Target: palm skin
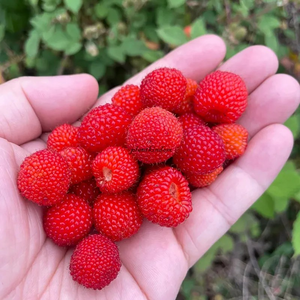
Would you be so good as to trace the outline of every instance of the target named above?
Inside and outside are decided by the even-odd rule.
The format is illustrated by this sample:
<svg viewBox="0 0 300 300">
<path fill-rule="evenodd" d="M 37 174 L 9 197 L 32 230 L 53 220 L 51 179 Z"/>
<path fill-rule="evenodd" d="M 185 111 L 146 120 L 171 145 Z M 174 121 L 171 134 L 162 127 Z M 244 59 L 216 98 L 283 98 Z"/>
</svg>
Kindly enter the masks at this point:
<svg viewBox="0 0 300 300">
<path fill-rule="evenodd" d="M 20 164 L 27 155 L 45 147 L 48 132 L 60 124 L 75 122 L 94 105 L 98 105 L 110 101 L 115 89 L 104 95 L 95 103 L 98 91 L 96 81 L 87 75 L 64 76 L 49 78 L 22 78 L 0 85 L 0 262 L 0 299 L 80 299 L 171 300 L 175 299 L 187 271 L 230 227 L 255 200 L 259 197 L 275 178 L 289 156 L 294 141 L 289 130 L 281 125 L 294 111 L 299 104 L 300 92 L 298 83 L 288 75 L 274 75 L 278 65 L 277 59 L 271 50 L 262 46 L 253 46 L 243 51 L 221 65 L 220 69 L 238 73 L 245 81 L 250 94 L 248 109 L 238 122 L 248 129 L 251 138 L 246 154 L 225 170 L 214 184 L 207 188 L 193 191 L 193 211 L 188 220 L 175 229 L 163 228 L 145 221 L 139 233 L 131 238 L 118 243 L 123 266 L 117 279 L 101 291 L 97 291 L 86 289 L 74 282 L 69 275 L 68 265 L 73 249 L 60 248 L 47 239 L 42 228 L 42 217 L 43 209 L 20 197 L 16 184 L 17 173 Z M 194 40 L 179 48 L 131 79 L 127 83 L 139 84 L 142 78 L 151 70 L 162 66 L 175 67 L 182 71 L 184 75 L 198 81 L 219 66 L 224 57 L 225 49 L 223 41 L 216 36 L 208 35 Z"/>
</svg>

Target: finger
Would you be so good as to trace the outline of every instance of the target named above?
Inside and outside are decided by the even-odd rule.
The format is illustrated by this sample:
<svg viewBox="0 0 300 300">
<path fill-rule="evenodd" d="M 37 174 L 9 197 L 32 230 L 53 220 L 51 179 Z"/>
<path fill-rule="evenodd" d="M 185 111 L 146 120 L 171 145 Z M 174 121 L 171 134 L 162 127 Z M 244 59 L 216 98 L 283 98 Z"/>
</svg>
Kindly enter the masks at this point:
<svg viewBox="0 0 300 300">
<path fill-rule="evenodd" d="M 209 188 L 199 189 L 193 192 L 193 201 L 194 209 L 189 219 L 174 231 L 184 250 L 187 255 L 190 266 L 194 264 L 239 218 L 262 194 L 276 177 L 282 167 L 288 158 L 293 145 L 293 138 L 291 132 L 284 125 L 274 124 L 263 129 L 251 140 L 244 155 L 224 171 L 214 183 Z"/>
<path fill-rule="evenodd" d="M 298 106 L 300 101 L 300 87 L 298 82 L 291 76 L 283 74 L 277 74 L 270 77 L 264 82 L 250 95 L 247 109 L 238 122 L 248 130 L 250 137 L 257 133 L 262 128 L 273 123 L 283 123 L 291 116 Z"/>
<path fill-rule="evenodd" d="M 277 57 L 272 50 L 264 46 L 252 46 L 240 52 L 224 63 L 219 69 L 223 71 L 228 71 L 237 74 L 241 76 L 245 82 L 249 93 L 250 93 L 257 87 L 266 79 L 272 75 L 276 73 L 278 66 L 278 61 Z"/>
<path fill-rule="evenodd" d="M 22 144 L 38 137 L 42 131 L 48 131 L 65 122 L 73 122 L 88 110 L 93 105 L 96 100 L 98 91 L 98 85 L 95 79 L 89 75 L 80 75 L 31 78 L 33 77 L 25 77 L 10 81 L 0 86 L 0 137 L 4 138 L 11 142 L 18 144 Z"/>
<path fill-rule="evenodd" d="M 219 37 L 214 35 L 205 35 L 189 42 L 177 48 L 168 54 L 163 58 L 157 61 L 124 83 L 127 84 L 134 84 L 139 85 L 144 77 L 153 70 L 162 67 L 167 67 L 179 69 L 186 77 L 199 81 L 216 68 L 224 58 L 226 51 L 226 47 L 223 40 Z M 107 93 L 100 97 L 96 104 L 97 106 L 111 101 L 111 98 L 118 89 L 117 87 L 116 89 Z"/>
</svg>

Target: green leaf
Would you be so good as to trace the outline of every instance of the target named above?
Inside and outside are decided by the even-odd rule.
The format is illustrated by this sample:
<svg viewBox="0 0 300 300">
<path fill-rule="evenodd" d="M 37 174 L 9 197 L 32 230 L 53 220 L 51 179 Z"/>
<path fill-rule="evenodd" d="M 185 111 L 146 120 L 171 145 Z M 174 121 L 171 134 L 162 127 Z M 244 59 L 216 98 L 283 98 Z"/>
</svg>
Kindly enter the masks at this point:
<svg viewBox="0 0 300 300">
<path fill-rule="evenodd" d="M 193 39 L 199 36 L 206 34 L 206 28 L 204 20 L 202 18 L 198 18 L 192 25 L 191 30 L 191 38 Z"/>
<path fill-rule="evenodd" d="M 81 8 L 83 3 L 83 0 L 64 0 L 64 3 L 67 9 L 68 9 L 74 13 L 77 14 Z"/>
<path fill-rule="evenodd" d="M 71 23 L 67 24 L 66 28 L 66 32 L 72 40 L 77 41 L 79 41 L 81 38 L 81 31 L 78 25 L 79 24 L 74 23 Z"/>
<path fill-rule="evenodd" d="M 25 45 L 25 52 L 28 57 L 33 58 L 38 54 L 38 52 L 40 41 L 40 37 L 39 33 L 35 30 L 32 30 L 30 33 L 29 38 L 26 40 Z"/>
<path fill-rule="evenodd" d="M 274 34 L 267 34 L 265 37 L 265 42 L 266 46 L 270 48 L 276 53 L 278 52 L 278 47 L 279 45 L 277 36 L 273 33 Z"/>
<path fill-rule="evenodd" d="M 278 213 L 282 212 L 286 210 L 289 204 L 289 198 L 285 198 L 273 197 L 274 207 L 275 211 Z"/>
<path fill-rule="evenodd" d="M 253 209 L 264 217 L 267 218 L 273 218 L 274 216 L 275 211 L 274 210 L 274 203 L 272 197 L 266 193 L 265 193 L 252 205 L 252 209 Z"/>
<path fill-rule="evenodd" d="M 213 246 L 221 251 L 221 253 L 225 254 L 233 250 L 234 246 L 234 242 L 231 236 L 227 234 L 226 234 L 220 238 Z"/>
<path fill-rule="evenodd" d="M 5 34 L 5 25 L 4 24 L 0 24 L 0 43 L 3 39 Z"/>
<path fill-rule="evenodd" d="M 166 26 L 168 27 L 161 28 L 157 30 L 158 36 L 165 42 L 171 45 L 178 46 L 184 44 L 187 40 L 187 38 L 182 28 L 178 26 Z"/>
<path fill-rule="evenodd" d="M 273 35 L 273 30 L 279 27 L 280 27 L 280 20 L 274 16 L 265 14 L 266 15 L 261 16 L 259 20 L 258 21 L 258 25 L 257 25 L 259 29 L 265 36 L 269 36 Z"/>
<path fill-rule="evenodd" d="M 39 0 L 29 0 L 30 5 L 34 6 L 34 7 L 38 5 Z"/>
<path fill-rule="evenodd" d="M 107 15 L 107 22 L 108 22 L 110 26 L 114 26 L 115 25 L 121 20 L 121 16 L 119 10 L 112 8 L 110 8 Z"/>
<path fill-rule="evenodd" d="M 296 115 L 294 115 L 288 119 L 285 123 L 285 127 L 286 126 L 290 129 L 293 134 L 293 136 L 295 139 L 298 135 L 300 131 L 299 121 L 299 117 Z"/>
<path fill-rule="evenodd" d="M 47 13 L 44 13 L 40 15 L 36 15 L 35 17 L 30 20 L 30 22 L 35 29 L 41 34 L 42 34 L 47 31 L 50 27 L 52 18 L 51 14 Z"/>
<path fill-rule="evenodd" d="M 80 51 L 81 47 L 82 49 L 82 44 L 78 42 L 75 42 L 71 44 L 70 45 L 64 52 L 66 55 L 73 55 Z"/>
<path fill-rule="evenodd" d="M 105 64 L 102 63 L 104 62 L 98 61 L 94 61 L 89 67 L 89 73 L 93 76 L 98 80 L 103 77 L 104 73 L 105 75 L 106 68 Z"/>
<path fill-rule="evenodd" d="M 94 9 L 95 14 L 99 19 L 103 19 L 104 18 L 108 15 L 109 11 L 109 5 L 108 5 L 104 3 L 101 2 L 97 4 Z"/>
<path fill-rule="evenodd" d="M 292 244 L 295 252 L 294 255 L 297 256 L 300 254 L 300 212 L 298 212 L 296 219 L 293 225 L 292 236 Z"/>
<path fill-rule="evenodd" d="M 128 55 L 129 56 L 140 56 L 147 51 L 147 47 L 145 46 L 144 42 L 132 37 L 129 37 L 125 38 L 122 44 L 122 47 L 124 51 L 124 53 Z"/>
<path fill-rule="evenodd" d="M 144 59 L 151 63 L 156 61 L 164 56 L 164 52 L 159 50 L 150 50 L 146 52 L 141 56 L 144 58 Z"/>
<path fill-rule="evenodd" d="M 120 46 L 111 46 L 107 48 L 107 53 L 109 57 L 116 61 L 120 63 L 124 63 L 126 58 L 124 52 L 123 48 Z"/>
<path fill-rule="evenodd" d="M 61 3 L 61 0 L 43 0 L 43 6 L 42 6 L 45 11 L 51 11 L 55 10 L 57 6 Z"/>
<path fill-rule="evenodd" d="M 159 28 L 160 27 L 164 27 L 173 24 L 175 20 L 175 14 L 171 11 L 168 9 L 164 7 L 160 8 L 158 8 L 156 18 L 156 22 Z"/>
<path fill-rule="evenodd" d="M 168 4 L 169 8 L 176 8 L 181 6 L 185 4 L 186 1 L 184 0 L 168 0 Z"/>
<path fill-rule="evenodd" d="M 46 43 L 51 49 L 59 51 L 66 50 L 67 50 L 70 44 L 70 40 L 67 34 L 63 31 L 61 26 L 56 26 L 55 30 L 52 35 L 52 36 L 47 39 Z"/>
<path fill-rule="evenodd" d="M 244 233 L 248 231 L 253 227 L 255 227 L 258 223 L 258 222 L 253 214 L 247 213 L 246 213 L 241 217 L 240 217 L 238 221 L 230 228 L 230 232 L 238 234 Z"/>
</svg>

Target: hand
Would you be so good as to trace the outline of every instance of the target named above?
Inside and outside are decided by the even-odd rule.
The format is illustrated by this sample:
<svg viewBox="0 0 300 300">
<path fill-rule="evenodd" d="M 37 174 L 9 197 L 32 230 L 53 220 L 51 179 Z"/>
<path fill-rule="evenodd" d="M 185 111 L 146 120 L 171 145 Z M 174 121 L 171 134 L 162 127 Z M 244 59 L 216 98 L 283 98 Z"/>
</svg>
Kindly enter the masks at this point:
<svg viewBox="0 0 300 300">
<path fill-rule="evenodd" d="M 281 74 L 275 75 L 278 65 L 277 58 L 271 50 L 262 46 L 253 46 L 241 52 L 223 64 L 219 69 L 238 73 L 245 81 L 250 95 L 248 108 L 238 122 L 248 129 L 251 138 L 246 153 L 222 173 L 216 182 L 207 188 L 193 191 L 193 201 L 194 209 L 188 220 L 175 229 L 163 228 L 145 221 L 139 233 L 133 237 L 118 243 L 123 264 L 118 278 L 102 291 L 89 290 L 75 283 L 69 274 L 68 265 L 73 250 L 59 247 L 46 237 L 42 227 L 42 208 L 22 198 L 19 194 L 16 183 L 19 166 L 25 157 L 31 153 L 46 147 L 46 136 L 41 134 L 54 129 L 58 124 L 75 122 L 92 106 L 109 102 L 117 88 L 105 94 L 95 103 L 97 96 L 97 82 L 88 75 L 33 78 L 26 77 L 10 81 L 0 86 L 0 249 L 0 299 L 81 299 L 170 300 L 175 299 L 181 284 L 188 270 L 230 227 L 253 203 L 267 188 L 274 179 L 288 158 L 293 145 L 293 137 L 289 130 L 281 124 L 292 114 L 299 104 L 300 92 L 298 83 L 290 76 Z M 130 79 L 127 83 L 139 84 L 142 78 L 153 69 L 164 66 L 179 68 L 185 76 L 199 81 L 221 63 L 225 54 L 225 46 L 222 40 L 216 36 L 208 35 L 194 40 L 175 50 L 137 75 Z"/>
</svg>

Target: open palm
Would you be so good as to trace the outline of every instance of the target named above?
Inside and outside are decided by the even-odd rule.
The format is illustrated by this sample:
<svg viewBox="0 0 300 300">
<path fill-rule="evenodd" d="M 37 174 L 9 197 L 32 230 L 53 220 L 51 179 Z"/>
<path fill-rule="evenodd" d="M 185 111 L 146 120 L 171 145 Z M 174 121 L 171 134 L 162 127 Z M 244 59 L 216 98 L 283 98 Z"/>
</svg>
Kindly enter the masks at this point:
<svg viewBox="0 0 300 300">
<path fill-rule="evenodd" d="M 22 78 L 14 80 L 0 86 L 0 299 L 80 299 L 171 300 L 175 299 L 181 284 L 188 270 L 230 227 L 242 214 L 264 191 L 274 179 L 289 156 L 294 141 L 289 130 L 281 124 L 292 114 L 299 104 L 300 94 L 299 85 L 292 77 L 280 74 L 274 75 L 278 66 L 277 58 L 269 48 L 261 46 L 253 46 L 241 52 L 223 64 L 219 69 L 238 73 L 245 81 L 250 95 L 248 108 L 239 122 L 249 130 L 250 142 L 245 154 L 222 173 L 214 184 L 207 188 L 193 191 L 193 203 L 194 209 L 188 220 L 175 229 L 163 228 L 145 221 L 139 233 L 133 237 L 118 243 L 123 266 L 116 280 L 102 291 L 89 290 L 75 283 L 69 274 L 68 265 L 73 249 L 60 248 L 45 236 L 42 226 L 42 208 L 20 197 L 16 184 L 16 180 L 19 166 L 25 157 L 31 153 L 46 147 L 46 132 L 53 130 L 58 124 L 75 122 L 93 106 L 109 102 L 116 89 L 105 94 L 96 102 L 98 90 L 96 81 L 88 75 L 63 76 L 48 78 Z M 199 81 L 221 63 L 225 54 L 225 46 L 222 40 L 216 36 L 208 35 L 192 41 L 174 51 L 131 79 L 127 83 L 139 84 L 142 78 L 153 69 L 164 66 L 178 68 L 185 76 Z"/>
</svg>

